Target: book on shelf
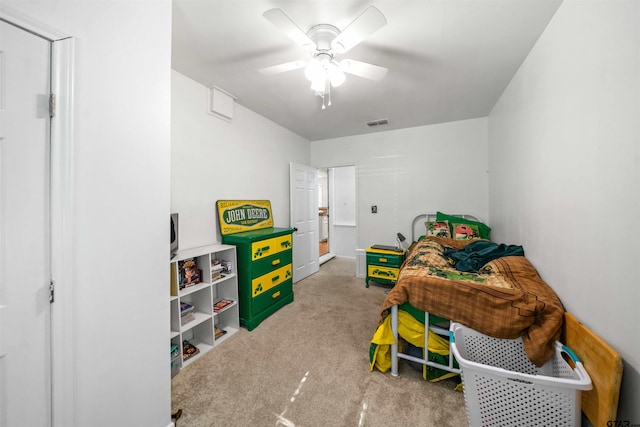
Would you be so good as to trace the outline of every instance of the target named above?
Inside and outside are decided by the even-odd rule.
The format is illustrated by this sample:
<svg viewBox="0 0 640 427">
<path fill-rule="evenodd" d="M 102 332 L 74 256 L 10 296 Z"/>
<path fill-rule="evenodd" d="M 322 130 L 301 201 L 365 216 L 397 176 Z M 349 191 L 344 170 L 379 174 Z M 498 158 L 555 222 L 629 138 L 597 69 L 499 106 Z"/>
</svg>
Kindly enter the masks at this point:
<svg viewBox="0 0 640 427">
<path fill-rule="evenodd" d="M 231 274 L 232 272 L 232 265 L 231 261 L 227 260 L 223 260 L 222 263 L 223 270 L 223 274 Z"/>
<path fill-rule="evenodd" d="M 183 325 L 183 326 L 195 320 L 195 316 L 194 313 L 188 313 L 190 314 L 182 315 L 181 316 L 181 325 Z"/>
<path fill-rule="evenodd" d="M 180 309 L 181 315 L 184 315 L 194 311 L 194 306 L 188 303 L 184 302 L 180 302 Z"/>
<path fill-rule="evenodd" d="M 230 274 L 231 272 L 231 261 L 227 260 L 219 260 L 215 259 L 217 260 L 212 260 L 211 269 L 213 273 L 214 269 L 215 271 L 219 271 L 223 274 Z"/>
<path fill-rule="evenodd" d="M 202 282 L 197 282 L 199 283 L 191 283 L 185 284 L 180 288 L 181 290 L 184 289 L 198 285 L 198 284 Z"/>
<path fill-rule="evenodd" d="M 223 329 L 219 328 L 216 325 L 214 333 L 215 339 L 218 339 L 227 333 L 227 331 Z"/>
<path fill-rule="evenodd" d="M 171 359 L 173 359 L 178 356 L 179 356 L 180 352 L 179 347 L 178 345 L 171 345 Z"/>
<path fill-rule="evenodd" d="M 178 294 L 178 287 L 177 270 L 176 263 L 171 263 L 170 266 L 170 295 L 173 296 L 177 296 Z"/>
<path fill-rule="evenodd" d="M 197 268 L 196 259 L 194 258 L 188 258 L 184 260 L 178 261 L 178 271 L 179 275 L 180 289 L 191 286 L 197 284 L 201 282 L 202 275 L 202 271 Z"/>
<path fill-rule="evenodd" d="M 217 280 L 221 278 L 222 276 L 223 271 L 223 267 L 221 261 L 213 259 L 211 265 L 211 278 L 212 282 Z"/>
<path fill-rule="evenodd" d="M 217 312 L 234 303 L 234 301 L 232 300 L 226 299 L 222 299 L 214 303 L 214 304 L 213 308 L 215 312 Z"/>
<path fill-rule="evenodd" d="M 200 352 L 200 351 L 197 347 L 186 340 L 184 340 L 183 343 L 183 360 L 186 360 L 194 356 Z"/>
</svg>

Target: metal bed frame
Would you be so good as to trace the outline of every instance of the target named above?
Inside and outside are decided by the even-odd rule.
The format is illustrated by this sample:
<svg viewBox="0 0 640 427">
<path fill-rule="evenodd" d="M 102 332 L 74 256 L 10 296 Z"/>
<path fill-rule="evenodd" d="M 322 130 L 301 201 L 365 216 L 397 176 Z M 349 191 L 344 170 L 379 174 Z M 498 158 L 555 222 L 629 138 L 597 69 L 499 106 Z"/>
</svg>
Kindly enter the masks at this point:
<svg viewBox="0 0 640 427">
<path fill-rule="evenodd" d="M 453 364 L 454 356 L 450 351 L 446 365 L 434 362 L 428 360 L 428 331 L 430 330 L 435 333 L 448 339 L 449 333 L 449 328 L 441 324 L 429 324 L 430 316 L 429 312 L 424 312 L 425 316 L 424 321 L 425 326 L 424 347 L 424 358 L 420 358 L 405 353 L 401 353 L 398 349 L 398 305 L 391 306 L 391 324 L 395 343 L 391 347 L 391 373 L 393 377 L 398 377 L 398 365 L 399 359 L 404 359 L 457 374 L 461 372 L 461 368 L 455 368 Z M 419 237 L 424 234 L 416 233 L 416 230 L 420 230 L 419 222 L 431 221 L 435 221 L 436 217 L 436 213 L 428 213 L 416 216 L 412 222 L 412 244 Z M 451 215 L 475 221 L 482 222 L 477 216 L 469 214 L 451 214 Z"/>
</svg>

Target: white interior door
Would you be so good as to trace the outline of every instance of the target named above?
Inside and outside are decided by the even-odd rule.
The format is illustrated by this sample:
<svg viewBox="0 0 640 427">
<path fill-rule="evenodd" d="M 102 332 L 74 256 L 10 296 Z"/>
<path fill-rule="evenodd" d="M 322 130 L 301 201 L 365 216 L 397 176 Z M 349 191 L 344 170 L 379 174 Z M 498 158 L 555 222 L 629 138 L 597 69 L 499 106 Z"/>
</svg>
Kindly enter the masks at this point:
<svg viewBox="0 0 640 427">
<path fill-rule="evenodd" d="M 316 168 L 305 165 L 290 163 L 290 217 L 291 227 L 296 229 L 293 235 L 293 283 L 297 282 L 319 270 L 318 201 L 318 173 Z"/>
<path fill-rule="evenodd" d="M 50 129 L 49 108 L 51 42 L 4 22 L 0 21 L 0 345 L 0 426 L 51 426 L 51 309 L 49 299 L 50 265 Z"/>
</svg>

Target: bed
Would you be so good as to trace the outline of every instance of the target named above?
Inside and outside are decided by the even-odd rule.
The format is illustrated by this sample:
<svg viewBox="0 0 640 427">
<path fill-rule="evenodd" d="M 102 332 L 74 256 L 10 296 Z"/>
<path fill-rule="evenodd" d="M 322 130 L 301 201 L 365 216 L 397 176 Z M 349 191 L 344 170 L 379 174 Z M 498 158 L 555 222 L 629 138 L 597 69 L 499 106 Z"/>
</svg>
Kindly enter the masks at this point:
<svg viewBox="0 0 640 427">
<path fill-rule="evenodd" d="M 521 246 L 500 244 L 490 241 L 490 228 L 473 215 L 448 215 L 439 213 L 418 215 L 412 222 L 412 242 L 395 285 L 389 292 L 382 306 L 379 323 L 371 343 L 370 354 L 371 369 L 390 370 L 393 376 L 397 376 L 399 358 L 423 365 L 426 379 L 439 380 L 460 373 L 453 356 L 448 352 L 448 321 L 455 321 L 485 334 L 499 338 L 522 338 L 527 356 L 540 367 L 553 355 L 554 342 L 560 337 L 563 321 L 564 307 L 554 291 L 542 280 L 526 257 Z M 400 343 L 410 343 L 409 349 L 421 348 L 421 354 L 398 347 Z M 427 379 L 426 369 L 435 370 L 435 375 Z M 449 232 L 445 233 L 444 223 Z"/>
</svg>

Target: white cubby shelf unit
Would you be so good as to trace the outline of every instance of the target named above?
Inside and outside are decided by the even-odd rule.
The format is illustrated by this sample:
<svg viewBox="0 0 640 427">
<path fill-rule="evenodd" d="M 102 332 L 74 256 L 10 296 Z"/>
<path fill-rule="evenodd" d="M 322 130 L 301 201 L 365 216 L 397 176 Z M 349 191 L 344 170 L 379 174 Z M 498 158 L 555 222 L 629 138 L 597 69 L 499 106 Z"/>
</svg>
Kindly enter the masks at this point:
<svg viewBox="0 0 640 427">
<path fill-rule="evenodd" d="M 170 295 L 171 319 L 170 346 L 177 346 L 181 356 L 172 360 L 172 368 L 177 370 L 188 365 L 216 346 L 223 342 L 239 330 L 238 289 L 236 248 L 232 245 L 216 244 L 201 247 L 181 250 L 171 258 L 171 284 Z M 180 286 L 184 275 L 180 270 L 180 266 L 189 259 L 194 261 L 200 273 L 200 283 L 187 286 Z M 184 348 L 185 341 L 197 347 L 198 353 L 185 359 Z M 227 300 L 227 305 L 219 311 L 214 310 L 214 305 L 222 300 Z M 183 303 L 189 306 L 188 315 L 183 317 L 181 307 Z M 225 268 L 220 272 L 220 264 Z"/>
</svg>

